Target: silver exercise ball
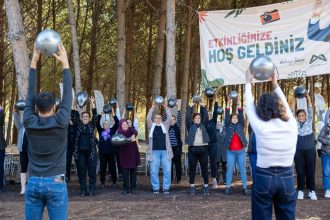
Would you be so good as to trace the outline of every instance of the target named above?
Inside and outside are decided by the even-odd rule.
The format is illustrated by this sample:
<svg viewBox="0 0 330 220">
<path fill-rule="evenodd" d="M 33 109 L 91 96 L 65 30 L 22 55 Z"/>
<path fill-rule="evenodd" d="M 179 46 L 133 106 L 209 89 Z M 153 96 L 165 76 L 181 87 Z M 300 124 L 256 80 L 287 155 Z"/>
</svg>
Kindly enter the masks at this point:
<svg viewBox="0 0 330 220">
<path fill-rule="evenodd" d="M 270 78 L 274 72 L 275 68 L 275 66 L 271 59 L 272 58 L 270 58 L 266 56 L 259 56 L 255 58 L 254 58 L 250 64 L 250 66 L 249 68 L 252 75 L 255 79 L 260 80 L 266 80 Z"/>
<path fill-rule="evenodd" d="M 58 46 L 61 42 L 61 39 L 58 33 L 53 30 L 47 29 L 39 33 L 36 39 L 36 46 L 44 56 L 52 56 L 53 54 L 58 52 Z"/>
</svg>

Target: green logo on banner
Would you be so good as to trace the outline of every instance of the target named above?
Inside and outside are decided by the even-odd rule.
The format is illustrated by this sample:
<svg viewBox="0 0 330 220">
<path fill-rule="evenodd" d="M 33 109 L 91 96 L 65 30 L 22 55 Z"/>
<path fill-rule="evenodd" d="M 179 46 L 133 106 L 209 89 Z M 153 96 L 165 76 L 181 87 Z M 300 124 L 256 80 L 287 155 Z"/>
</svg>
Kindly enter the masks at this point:
<svg viewBox="0 0 330 220">
<path fill-rule="evenodd" d="M 210 87 L 215 88 L 220 87 L 224 85 L 224 79 L 222 78 L 218 78 L 212 81 L 210 81 L 207 79 L 206 72 L 204 69 L 201 69 L 201 83 L 203 88 L 207 88 Z"/>
</svg>

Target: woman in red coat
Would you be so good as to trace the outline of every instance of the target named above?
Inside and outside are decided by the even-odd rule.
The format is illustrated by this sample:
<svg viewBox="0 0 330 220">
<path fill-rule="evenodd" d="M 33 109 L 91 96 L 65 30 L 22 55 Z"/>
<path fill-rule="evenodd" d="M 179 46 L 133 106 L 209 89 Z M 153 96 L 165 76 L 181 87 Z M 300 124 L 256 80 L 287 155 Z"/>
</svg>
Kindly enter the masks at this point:
<svg viewBox="0 0 330 220">
<path fill-rule="evenodd" d="M 120 134 L 124 135 L 126 137 L 131 139 L 131 142 L 125 144 L 120 146 L 119 156 L 120 160 L 120 165 L 122 169 L 123 177 L 123 190 L 122 194 L 135 193 L 136 191 L 136 185 L 137 167 L 140 163 L 140 157 L 137 144 L 136 141 L 137 131 L 132 127 L 128 127 L 128 124 L 126 120 L 122 119 L 119 123 L 119 127 L 117 133 Z"/>
</svg>

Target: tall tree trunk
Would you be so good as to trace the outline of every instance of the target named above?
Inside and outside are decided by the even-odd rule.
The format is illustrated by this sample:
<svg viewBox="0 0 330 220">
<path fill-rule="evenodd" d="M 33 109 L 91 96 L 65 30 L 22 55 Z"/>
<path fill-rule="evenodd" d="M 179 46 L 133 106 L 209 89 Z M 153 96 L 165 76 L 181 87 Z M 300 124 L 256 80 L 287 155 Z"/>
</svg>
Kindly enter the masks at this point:
<svg viewBox="0 0 330 220">
<path fill-rule="evenodd" d="M 175 42 L 175 10 L 175 0 L 167 0 L 167 8 L 166 15 L 167 19 L 166 26 L 166 74 L 167 96 L 168 98 L 172 97 L 176 97 L 176 75 Z"/>
<path fill-rule="evenodd" d="M 148 47 L 148 55 L 147 64 L 146 89 L 146 103 L 145 108 L 146 106 L 146 116 L 151 105 L 151 84 L 150 84 L 152 76 L 152 35 L 153 19 L 153 15 L 152 10 L 150 10 L 149 15 L 149 25 L 148 23 L 149 28 Z M 145 137 L 148 137 L 148 131 L 147 122 L 145 122 Z"/>
<path fill-rule="evenodd" d="M 37 34 L 41 32 L 42 28 L 42 12 L 43 0 L 37 0 L 38 9 L 37 10 Z M 38 74 L 37 81 L 37 92 L 40 92 L 41 84 L 41 59 L 39 59 L 39 61 L 37 63 L 37 76 Z"/>
<path fill-rule="evenodd" d="M 126 39 L 125 32 L 125 1 L 123 0 L 117 0 L 117 13 L 118 23 L 117 44 L 117 67 L 116 88 L 116 94 L 117 100 L 119 104 L 120 112 L 122 113 L 124 109 L 125 101 L 125 43 Z"/>
<path fill-rule="evenodd" d="M 12 77 L 11 95 L 9 110 L 10 109 L 11 109 L 15 102 L 15 92 L 16 86 L 15 81 L 16 79 L 14 71 Z M 9 113 L 9 117 L 7 129 L 7 133 L 6 137 L 7 143 L 11 143 L 11 135 L 12 119 L 12 111 L 8 111 Z"/>
<path fill-rule="evenodd" d="M 56 91 L 58 89 L 57 80 L 57 61 L 54 57 L 53 60 L 53 91 Z M 56 25 L 57 9 L 56 11 L 57 2 L 54 0 L 52 0 L 52 27 L 55 31 L 56 29 Z"/>
<path fill-rule="evenodd" d="M 86 88 L 89 95 L 92 95 L 93 82 L 94 76 L 94 66 L 96 57 L 97 45 L 97 35 L 99 16 L 100 16 L 101 2 L 98 0 L 94 0 L 93 3 L 92 23 L 91 38 L 90 44 L 91 46 L 89 59 L 88 72 L 88 79 Z"/>
<path fill-rule="evenodd" d="M 19 99 L 25 99 L 27 93 L 28 81 L 29 63 L 29 59 L 28 55 L 26 38 L 21 14 L 18 0 L 5 0 L 5 7 L 7 18 L 9 29 L 8 36 L 12 46 L 14 59 L 14 62 L 16 73 L 17 84 L 21 86 L 18 87 L 18 95 Z"/>
<path fill-rule="evenodd" d="M 163 68 L 164 58 L 165 37 L 164 32 L 165 32 L 166 18 L 166 0 L 161 0 L 161 8 L 159 21 L 158 30 L 157 48 L 156 63 L 154 75 L 153 80 L 153 85 L 152 96 L 160 95 L 161 91 L 162 74 Z"/>
<path fill-rule="evenodd" d="M 125 68 L 125 75 L 126 73 L 125 80 L 126 102 L 132 102 L 131 96 L 132 88 L 131 84 L 132 80 L 131 60 L 132 59 L 133 51 L 132 52 L 133 46 L 133 41 L 134 43 L 133 37 L 134 21 L 135 3 L 131 2 L 130 6 L 128 7 L 127 18 L 127 31 L 126 35 L 127 35 L 126 41 L 126 45 L 125 60 L 126 61 Z"/>
<path fill-rule="evenodd" d="M 190 8 L 187 8 L 187 21 L 186 34 L 185 39 L 186 39 L 185 43 L 184 60 L 184 66 L 182 83 L 181 102 L 181 107 L 182 115 L 181 119 L 182 123 L 181 130 L 181 136 L 182 140 L 185 140 L 186 119 L 185 114 L 186 116 L 186 109 L 188 101 L 188 83 L 190 62 L 191 32 L 191 28 L 192 10 L 191 8 L 192 4 L 192 0 L 187 0 L 187 4 Z"/>
<path fill-rule="evenodd" d="M 72 53 L 74 65 L 75 83 L 75 92 L 77 93 L 81 91 L 81 83 L 80 68 L 79 53 L 79 49 L 77 35 L 77 30 L 74 11 L 73 4 L 72 0 L 67 0 L 68 13 L 70 28 L 71 26 L 71 36 L 72 40 L 73 54 Z"/>
<path fill-rule="evenodd" d="M 0 48 L 2 48 L 0 51 L 0 105 L 4 106 L 3 105 L 4 98 L 3 100 L 4 94 L 4 83 L 5 63 L 5 55 L 6 49 L 5 51 L 6 46 L 5 39 L 6 36 L 5 31 L 6 33 L 5 26 L 5 13 L 3 7 L 3 1 L 0 1 L 1 2 L 0 7 Z"/>
</svg>

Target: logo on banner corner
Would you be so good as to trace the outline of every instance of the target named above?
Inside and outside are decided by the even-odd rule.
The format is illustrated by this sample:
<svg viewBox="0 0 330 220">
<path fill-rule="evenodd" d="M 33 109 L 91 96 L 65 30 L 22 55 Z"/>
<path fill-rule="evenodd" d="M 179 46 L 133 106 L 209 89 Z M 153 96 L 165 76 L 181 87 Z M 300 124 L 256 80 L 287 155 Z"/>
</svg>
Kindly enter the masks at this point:
<svg viewBox="0 0 330 220">
<path fill-rule="evenodd" d="M 203 88 L 206 88 L 210 87 L 214 88 L 221 87 L 224 85 L 224 79 L 222 78 L 218 78 L 214 80 L 210 81 L 207 78 L 207 73 L 205 69 L 201 69 L 201 83 Z"/>
<path fill-rule="evenodd" d="M 321 63 L 325 63 L 323 62 L 327 63 L 327 59 L 324 54 L 317 55 L 313 54 L 310 60 L 309 64 L 312 64 L 320 60 Z M 319 65 L 321 64 L 319 63 L 318 63 Z"/>
</svg>

